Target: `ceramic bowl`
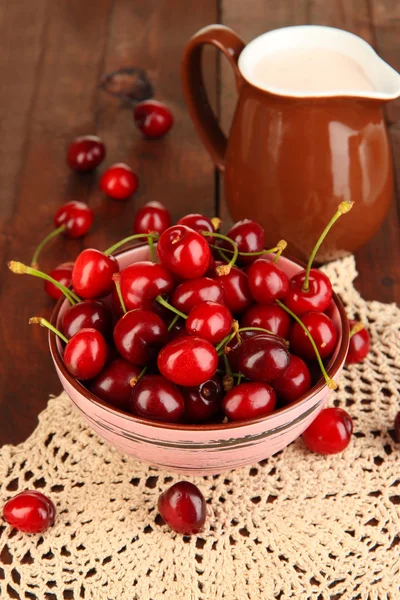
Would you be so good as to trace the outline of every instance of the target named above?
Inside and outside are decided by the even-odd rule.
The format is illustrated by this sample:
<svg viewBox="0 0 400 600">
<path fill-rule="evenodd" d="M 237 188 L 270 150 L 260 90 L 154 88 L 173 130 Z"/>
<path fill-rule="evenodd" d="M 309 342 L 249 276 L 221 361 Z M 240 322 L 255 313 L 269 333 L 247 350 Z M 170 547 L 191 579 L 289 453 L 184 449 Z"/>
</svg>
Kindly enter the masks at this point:
<svg viewBox="0 0 400 600">
<path fill-rule="evenodd" d="M 331 393 L 322 379 L 309 392 L 287 407 L 280 409 L 268 416 L 247 421 L 224 424 L 191 425 L 181 424 L 167 424 L 133 416 L 111 406 L 91 393 L 68 372 L 62 361 L 62 347 L 55 335 L 49 332 L 49 345 L 57 373 L 64 389 L 89 426 L 103 439 L 121 451 L 147 463 L 176 472 L 195 475 L 218 474 L 228 470 L 258 462 L 281 450 L 302 434 L 326 403 Z M 327 369 L 330 377 L 337 379 L 344 364 L 349 342 L 349 327 L 344 308 L 338 296 L 334 293 L 331 311 L 331 316 L 339 333 L 336 347 Z M 137 246 L 115 255 L 121 269 L 136 261 L 149 259 L 148 246 Z M 301 264 L 282 256 L 279 260 L 279 265 L 290 278 L 303 268 Z M 51 321 L 57 326 L 69 305 L 67 301 L 61 299 L 54 309 Z"/>
</svg>

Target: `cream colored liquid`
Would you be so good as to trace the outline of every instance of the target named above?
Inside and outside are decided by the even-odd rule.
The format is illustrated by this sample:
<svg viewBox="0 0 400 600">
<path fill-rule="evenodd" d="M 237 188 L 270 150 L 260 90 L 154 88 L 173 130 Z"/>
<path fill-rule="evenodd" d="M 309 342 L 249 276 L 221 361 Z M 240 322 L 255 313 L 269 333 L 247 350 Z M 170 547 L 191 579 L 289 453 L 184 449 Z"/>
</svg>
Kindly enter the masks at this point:
<svg viewBox="0 0 400 600">
<path fill-rule="evenodd" d="M 253 75 L 255 79 L 265 86 L 275 87 L 292 91 L 364 90 L 368 91 L 375 90 L 374 86 L 361 66 L 353 59 L 342 53 L 321 48 L 315 49 L 309 48 L 305 49 L 290 49 L 264 56 L 254 67 Z"/>
</svg>

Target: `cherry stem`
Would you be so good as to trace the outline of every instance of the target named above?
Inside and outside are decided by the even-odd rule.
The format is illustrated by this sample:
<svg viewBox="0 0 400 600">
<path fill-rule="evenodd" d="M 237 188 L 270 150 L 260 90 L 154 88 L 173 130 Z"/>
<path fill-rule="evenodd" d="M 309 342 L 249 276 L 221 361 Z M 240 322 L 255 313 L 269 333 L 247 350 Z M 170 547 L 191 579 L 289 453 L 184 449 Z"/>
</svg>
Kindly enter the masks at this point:
<svg viewBox="0 0 400 600">
<path fill-rule="evenodd" d="M 124 314 L 128 313 L 127 312 L 126 306 L 123 299 L 120 283 L 120 273 L 114 273 L 112 277 L 113 281 L 114 281 L 119 300 Z"/>
<path fill-rule="evenodd" d="M 223 378 L 223 385 L 224 391 L 228 391 L 233 388 L 234 381 L 231 367 L 228 359 L 226 355 L 225 354 L 223 355 L 226 372 Z"/>
<path fill-rule="evenodd" d="M 142 370 L 137 377 L 133 377 L 130 381 L 129 383 L 131 387 L 134 387 L 141 378 L 143 377 L 147 370 L 147 366 L 148 365 L 144 366 Z"/>
<path fill-rule="evenodd" d="M 214 246 L 210 244 L 210 247 L 217 249 L 220 256 L 227 264 L 229 263 L 230 259 L 225 253 L 223 250 L 216 246 Z"/>
<path fill-rule="evenodd" d="M 168 331 L 172 331 L 171 330 L 180 317 L 180 315 L 176 314 L 172 320 L 168 327 Z"/>
<path fill-rule="evenodd" d="M 241 372 L 239 372 L 237 378 L 237 384 L 238 386 L 241 382 L 242 376 L 243 376 Z"/>
<path fill-rule="evenodd" d="M 356 334 L 363 330 L 365 327 L 363 323 L 362 322 L 359 322 L 355 323 L 350 331 L 349 337 L 350 339 Z"/>
<path fill-rule="evenodd" d="M 32 258 L 31 265 L 33 268 L 38 269 L 38 260 L 40 253 L 45 245 L 52 239 L 61 233 L 66 230 L 66 225 L 64 224 L 59 227 L 48 234 L 40 243 L 37 247 Z"/>
<path fill-rule="evenodd" d="M 150 258 L 151 262 L 155 263 L 155 251 L 153 237 L 150 236 L 152 235 L 148 235 L 148 239 L 147 237 L 150 253 Z"/>
<path fill-rule="evenodd" d="M 311 334 L 299 317 L 288 308 L 280 301 L 276 299 L 276 303 L 292 317 L 302 328 L 308 337 L 313 348 L 322 373 L 329 389 L 336 389 L 337 385 L 335 381 L 331 379 L 326 371 L 325 367 L 323 363 L 317 347 L 313 338 Z"/>
<path fill-rule="evenodd" d="M 266 249 L 261 251 L 253 252 L 244 252 L 238 251 L 238 256 L 248 256 L 252 257 L 257 256 L 261 256 L 265 254 L 277 253 L 282 246 L 281 252 L 286 248 L 287 244 L 286 240 L 281 240 L 276 246 L 270 249 Z M 211 244 L 209 244 L 210 247 L 217 250 L 221 250 L 221 247 Z M 209 232 L 202 232 L 203 235 L 207 235 L 214 236 L 217 234 Z M 233 250 L 224 248 L 223 251 L 230 254 L 234 252 Z M 230 239 L 229 237 L 225 239 Z M 231 242 L 234 240 L 230 240 Z"/>
<path fill-rule="evenodd" d="M 236 243 L 228 237 L 224 235 L 215 232 L 211 232 L 203 231 L 202 234 L 207 237 L 215 237 L 223 240 L 227 242 L 232 245 L 233 249 L 233 255 L 231 259 L 227 265 L 220 265 L 215 269 L 218 275 L 225 275 L 229 274 L 232 266 L 234 266 L 239 254 L 238 247 Z"/>
<path fill-rule="evenodd" d="M 276 255 L 273 262 L 276 263 L 277 263 L 282 253 L 286 248 L 287 246 L 287 242 L 284 240 L 280 240 L 277 244 L 277 250 Z"/>
<path fill-rule="evenodd" d="M 349 201 L 342 201 L 339 205 L 337 210 L 323 231 L 314 248 L 312 252 L 307 265 L 306 274 L 304 282 L 302 289 L 306 293 L 309 289 L 309 276 L 312 265 L 316 255 L 322 243 L 330 230 L 336 221 L 344 214 L 348 213 L 351 209 L 354 203 L 355 202 Z"/>
<path fill-rule="evenodd" d="M 104 255 L 108 256 L 111 254 L 120 247 L 129 242 L 134 240 L 146 238 L 149 239 L 150 237 L 154 240 L 158 240 L 159 237 L 158 234 L 140 233 L 142 234 L 136 234 L 129 236 L 118 242 L 104 251 Z"/>
<path fill-rule="evenodd" d="M 161 296 L 159 294 L 156 298 L 156 302 L 157 301 L 163 306 L 173 312 L 177 315 L 187 320 L 188 316 L 174 307 Z"/>
<path fill-rule="evenodd" d="M 39 325 L 48 329 L 55 334 L 63 341 L 64 341 L 67 345 L 69 340 L 57 329 L 48 321 L 45 319 L 41 317 L 33 317 L 29 319 L 29 324 L 39 324 Z"/>
<path fill-rule="evenodd" d="M 228 335 L 217 345 L 216 349 L 217 353 L 236 336 L 239 330 L 239 326 L 237 321 L 235 319 L 232 324 L 232 329 Z"/>
<path fill-rule="evenodd" d="M 17 261 L 10 261 L 8 264 L 9 269 L 16 274 L 26 274 L 34 276 L 49 282 L 58 288 L 72 305 L 81 302 L 81 299 L 71 290 L 50 276 L 43 272 L 23 264 Z"/>
</svg>

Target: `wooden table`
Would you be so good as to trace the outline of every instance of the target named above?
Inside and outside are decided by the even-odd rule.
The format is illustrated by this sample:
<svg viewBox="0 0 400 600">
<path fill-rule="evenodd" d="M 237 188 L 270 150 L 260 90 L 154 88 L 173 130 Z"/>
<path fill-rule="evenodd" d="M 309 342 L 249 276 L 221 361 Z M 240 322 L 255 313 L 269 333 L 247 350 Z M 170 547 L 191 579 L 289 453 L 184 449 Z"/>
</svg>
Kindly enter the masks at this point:
<svg viewBox="0 0 400 600">
<path fill-rule="evenodd" d="M 104 248 L 129 233 L 135 210 L 148 200 L 160 200 L 167 205 L 175 218 L 194 210 L 212 215 L 218 211 L 226 218 L 227 212 L 219 192 L 219 182 L 209 158 L 199 141 L 186 111 L 180 83 L 180 62 L 183 48 L 189 37 L 200 28 L 210 23 L 221 22 L 233 28 L 247 41 L 267 30 L 289 25 L 309 23 L 331 25 L 349 30 L 366 39 L 395 69 L 400 70 L 398 39 L 400 27 L 400 5 L 397 0 L 238 0 L 202 0 L 196 3 L 185 0 L 97 0 L 93 2 L 78 0 L 5 0 L 0 7 L 0 167 L 1 171 L 0 204 L 1 233 L 0 240 L 0 349 L 0 443 L 16 443 L 26 438 L 33 429 L 50 393 L 57 394 L 61 389 L 47 348 L 47 336 L 41 328 L 28 326 L 29 317 L 35 315 L 49 316 L 53 307 L 39 281 L 11 275 L 5 263 L 12 259 L 29 261 L 37 243 L 51 229 L 54 210 L 66 200 L 78 199 L 89 203 L 96 213 L 96 221 L 91 233 L 81 241 L 57 240 L 43 256 L 41 267 L 48 271 L 59 263 L 73 259 L 84 246 Z M 145 67 L 156 91 L 156 97 L 172 107 L 177 122 L 170 135 L 157 142 L 143 140 L 133 125 L 130 110 L 123 108 L 117 99 L 99 90 L 99 82 L 104 75 L 120 67 Z M 391 211 L 382 229 L 369 244 L 357 253 L 358 287 L 365 298 L 387 302 L 400 301 L 400 267 L 399 202 L 393 202 Z M 108 200 L 98 191 L 98 175 L 78 176 L 70 172 L 65 163 L 66 145 L 75 135 L 99 134 L 107 145 L 106 165 L 124 160 L 140 174 L 140 192 L 127 203 Z M 228 128 L 235 101 L 232 73 L 223 59 L 211 48 L 206 54 L 206 73 L 210 94 L 224 127 Z M 392 102 L 387 111 L 399 184 L 400 177 L 400 102 Z"/>
</svg>

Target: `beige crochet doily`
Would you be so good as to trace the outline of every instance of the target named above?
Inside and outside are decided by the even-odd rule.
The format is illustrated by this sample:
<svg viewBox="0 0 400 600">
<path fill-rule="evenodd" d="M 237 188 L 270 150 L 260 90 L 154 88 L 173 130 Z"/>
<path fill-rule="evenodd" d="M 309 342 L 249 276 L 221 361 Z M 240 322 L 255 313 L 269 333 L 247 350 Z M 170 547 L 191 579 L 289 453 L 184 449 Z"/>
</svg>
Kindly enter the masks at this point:
<svg viewBox="0 0 400 600">
<path fill-rule="evenodd" d="M 329 265 L 325 269 L 347 305 L 349 313 L 369 324 L 373 349 L 364 363 L 347 368 L 333 402 L 352 413 L 356 431 L 350 447 L 341 455 L 326 457 L 308 453 L 300 439 L 277 455 L 261 463 L 219 476 L 191 479 L 201 488 L 208 502 L 209 515 L 203 534 L 189 538 L 174 534 L 157 517 L 157 500 L 160 493 L 180 477 L 151 468 L 108 447 L 83 423 L 65 394 L 50 400 L 33 435 L 18 447 L 4 446 L 0 453 L 1 500 L 24 488 L 39 488 L 55 501 L 58 511 L 56 525 L 43 535 L 30 536 L 11 531 L 8 526 L 0 526 L 1 563 L 0 568 L 1 598 L 132 600 L 293 600 L 400 600 L 400 445 L 393 442 L 393 420 L 399 408 L 400 374 L 400 311 L 396 306 L 363 301 L 351 284 L 356 275 L 354 260 L 350 257 Z"/>
</svg>

